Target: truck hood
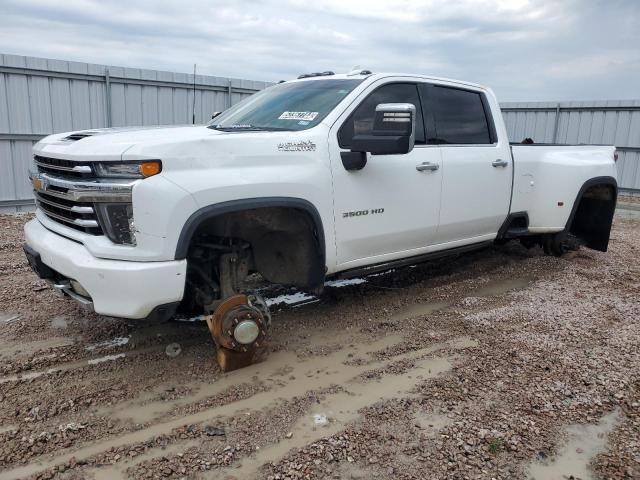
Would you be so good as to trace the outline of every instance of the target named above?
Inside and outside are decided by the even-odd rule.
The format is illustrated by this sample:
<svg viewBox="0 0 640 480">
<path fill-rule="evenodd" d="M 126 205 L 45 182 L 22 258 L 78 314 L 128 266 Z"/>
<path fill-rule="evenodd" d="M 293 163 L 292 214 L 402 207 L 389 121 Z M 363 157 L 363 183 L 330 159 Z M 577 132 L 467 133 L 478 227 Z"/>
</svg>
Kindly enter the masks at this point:
<svg viewBox="0 0 640 480">
<path fill-rule="evenodd" d="M 82 161 L 93 160 L 110 161 L 121 161 L 126 151 L 132 147 L 147 144 L 156 144 L 164 142 L 179 142 L 211 138 L 225 133 L 207 127 L 203 125 L 187 125 L 180 126 L 127 127 L 96 129 L 68 132 L 47 136 L 36 144 L 33 150 L 36 155 Z"/>
</svg>

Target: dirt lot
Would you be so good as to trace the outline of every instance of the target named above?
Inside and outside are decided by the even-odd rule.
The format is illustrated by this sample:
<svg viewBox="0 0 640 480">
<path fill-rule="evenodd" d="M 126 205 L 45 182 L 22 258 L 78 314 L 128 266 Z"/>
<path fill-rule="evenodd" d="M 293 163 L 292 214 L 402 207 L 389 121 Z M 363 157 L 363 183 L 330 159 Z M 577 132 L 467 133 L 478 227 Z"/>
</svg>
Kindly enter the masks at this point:
<svg viewBox="0 0 640 480">
<path fill-rule="evenodd" d="M 99 317 L 56 295 L 31 273 L 21 253 L 21 227 L 26 218 L 0 217 L 0 480 L 23 477 L 80 479 L 148 478 L 277 479 L 401 479 L 640 478 L 640 221 L 632 215 L 617 218 L 608 254 L 581 249 L 562 258 L 545 257 L 538 249 L 526 250 L 516 243 L 366 278 L 363 283 L 329 287 L 320 300 L 300 306 L 276 308 L 269 356 L 263 363 L 223 375 L 215 364 L 211 339 L 203 322 L 189 321 L 150 324 Z M 181 345 L 177 357 L 164 352 L 171 342 Z"/>
</svg>

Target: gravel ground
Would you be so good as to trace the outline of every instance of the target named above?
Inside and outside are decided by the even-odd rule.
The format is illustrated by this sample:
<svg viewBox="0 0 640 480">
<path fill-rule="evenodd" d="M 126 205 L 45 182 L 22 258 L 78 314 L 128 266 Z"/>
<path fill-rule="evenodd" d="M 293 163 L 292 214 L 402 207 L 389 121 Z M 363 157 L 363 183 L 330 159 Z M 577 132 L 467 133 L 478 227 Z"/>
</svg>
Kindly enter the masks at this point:
<svg viewBox="0 0 640 480">
<path fill-rule="evenodd" d="M 225 375 L 218 370 L 206 325 L 200 321 L 175 321 L 159 324 L 100 317 L 55 294 L 31 273 L 21 251 L 21 227 L 28 217 L 0 216 L 0 480 L 17 478 L 106 479 L 120 478 L 303 479 L 526 479 L 640 479 L 640 218 L 617 217 L 608 253 L 580 250 L 559 258 L 544 256 L 539 249 L 526 250 L 516 243 L 368 277 L 361 283 L 327 288 L 318 302 L 276 308 L 268 357 L 261 363 Z M 181 352 L 172 358 L 164 352 L 168 344 L 179 343 Z"/>
<path fill-rule="evenodd" d="M 639 204 L 640 202 L 640 194 L 636 193 L 621 193 L 618 198 L 620 202 L 627 203 L 632 203 Z"/>
</svg>

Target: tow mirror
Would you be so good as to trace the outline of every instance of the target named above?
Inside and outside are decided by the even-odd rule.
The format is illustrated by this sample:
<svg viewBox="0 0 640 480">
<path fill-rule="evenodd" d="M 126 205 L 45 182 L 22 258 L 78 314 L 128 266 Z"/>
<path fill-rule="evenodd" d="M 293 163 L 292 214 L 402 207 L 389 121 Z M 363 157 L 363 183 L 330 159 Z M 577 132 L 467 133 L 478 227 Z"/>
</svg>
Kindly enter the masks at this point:
<svg viewBox="0 0 640 480">
<path fill-rule="evenodd" d="M 352 140 L 351 151 L 356 152 L 368 152 L 375 155 L 406 154 L 413 150 L 415 139 L 415 125 L 416 109 L 414 104 L 402 103 L 380 104 L 376 106 L 373 128 L 371 134 L 361 135 L 355 135 Z"/>
</svg>

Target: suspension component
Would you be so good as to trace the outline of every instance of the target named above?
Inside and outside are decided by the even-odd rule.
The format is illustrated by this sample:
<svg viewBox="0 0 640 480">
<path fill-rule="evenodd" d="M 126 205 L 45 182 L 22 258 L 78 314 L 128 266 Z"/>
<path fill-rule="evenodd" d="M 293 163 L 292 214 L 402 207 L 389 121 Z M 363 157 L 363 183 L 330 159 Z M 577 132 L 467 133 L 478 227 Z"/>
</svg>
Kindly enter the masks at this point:
<svg viewBox="0 0 640 480">
<path fill-rule="evenodd" d="M 216 309 L 213 314 L 206 317 L 206 321 L 217 349 L 217 361 L 223 371 L 230 371 L 247 366 L 259 360 L 260 355 L 263 351 L 270 326 L 271 318 L 267 305 L 262 298 L 256 295 L 248 295 L 238 294 L 225 299 Z"/>
</svg>

